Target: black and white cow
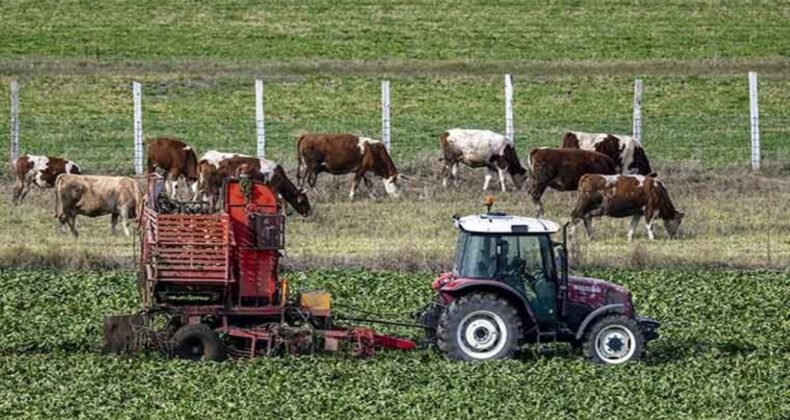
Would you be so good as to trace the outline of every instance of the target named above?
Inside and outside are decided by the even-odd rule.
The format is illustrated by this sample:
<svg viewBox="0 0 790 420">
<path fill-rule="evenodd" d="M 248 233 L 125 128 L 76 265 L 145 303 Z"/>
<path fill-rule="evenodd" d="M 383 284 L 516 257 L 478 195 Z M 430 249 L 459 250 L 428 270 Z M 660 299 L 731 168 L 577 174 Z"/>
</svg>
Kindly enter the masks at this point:
<svg viewBox="0 0 790 420">
<path fill-rule="evenodd" d="M 630 136 L 609 134 L 605 133 L 590 133 L 574 131 L 569 131 L 563 134 L 562 143 L 562 148 L 574 148 L 598 152 L 609 156 L 615 163 L 620 174 L 632 174 L 647 175 L 652 172 L 649 161 L 640 142 L 634 139 Z"/>
</svg>

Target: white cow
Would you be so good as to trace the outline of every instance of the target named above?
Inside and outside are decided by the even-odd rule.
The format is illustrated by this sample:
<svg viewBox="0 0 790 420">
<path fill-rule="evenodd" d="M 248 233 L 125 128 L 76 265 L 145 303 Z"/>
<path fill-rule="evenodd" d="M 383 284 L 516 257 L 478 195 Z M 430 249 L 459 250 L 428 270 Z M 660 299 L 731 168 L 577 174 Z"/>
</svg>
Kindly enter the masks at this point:
<svg viewBox="0 0 790 420">
<path fill-rule="evenodd" d="M 440 160 L 444 162 L 443 175 L 443 186 L 447 186 L 449 180 L 454 180 L 457 176 L 458 166 L 460 162 L 472 168 L 486 167 L 487 171 L 482 189 L 487 191 L 491 178 L 498 173 L 502 191 L 506 191 L 505 180 L 505 171 L 509 173 L 518 189 L 525 183 L 527 170 L 520 163 L 513 142 L 500 134 L 488 130 L 466 129 L 451 129 L 444 132 L 440 138 L 443 156 Z"/>
</svg>

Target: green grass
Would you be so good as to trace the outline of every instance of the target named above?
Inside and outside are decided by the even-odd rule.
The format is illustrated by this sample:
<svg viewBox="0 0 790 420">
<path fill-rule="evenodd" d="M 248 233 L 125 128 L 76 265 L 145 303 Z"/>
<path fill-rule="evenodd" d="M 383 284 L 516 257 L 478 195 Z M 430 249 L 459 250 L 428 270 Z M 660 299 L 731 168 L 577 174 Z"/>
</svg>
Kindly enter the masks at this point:
<svg viewBox="0 0 790 420">
<path fill-rule="evenodd" d="M 155 75 L 139 77 L 103 75 L 43 75 L 23 80 L 21 94 L 21 152 L 67 156 L 92 173 L 131 173 L 133 165 L 131 92 L 130 83 L 134 78 L 143 81 L 144 131 L 147 137 L 166 134 L 181 136 L 201 153 L 209 149 L 255 153 L 255 135 L 253 79 L 239 76 L 202 77 Z M 696 161 L 708 168 L 736 165 L 746 167 L 750 160 L 748 92 L 745 76 L 658 76 L 645 78 L 643 139 L 650 159 L 657 165 L 680 161 Z M 477 127 L 503 131 L 502 76 L 419 76 L 392 78 L 392 150 L 397 164 L 420 157 L 439 158 L 438 135 L 450 127 Z M 576 76 L 547 77 L 517 74 L 514 108 L 517 145 L 522 156 L 532 147 L 558 144 L 562 130 L 573 129 L 600 132 L 631 133 L 632 77 Z M 293 166 L 295 138 L 303 132 L 348 132 L 380 137 L 380 77 L 326 77 L 308 76 L 298 80 L 270 82 L 266 86 L 267 156 Z M 767 161 L 787 161 L 790 151 L 787 141 L 790 110 L 786 105 L 790 79 L 783 76 L 767 76 L 760 83 L 762 157 Z M 7 97 L 9 77 L 0 77 L 0 97 Z M 9 119 L 0 119 L 0 133 L 9 131 Z M 0 113 L 8 113 L 8 101 L 0 105 Z"/>
<path fill-rule="evenodd" d="M 526 349 L 517 360 L 479 364 L 448 362 L 433 350 L 380 353 L 368 361 L 330 357 L 272 358 L 220 363 L 189 363 L 143 355 L 127 358 L 99 354 L 102 319 L 107 314 L 131 311 L 136 308 L 135 275 L 128 273 L 0 271 L 3 337 L 0 343 L 0 416 L 8 418 L 60 418 L 67 417 L 160 418 L 274 416 L 287 418 L 370 417 L 464 418 L 469 417 L 504 418 L 566 417 L 583 418 L 619 417 L 632 418 L 783 418 L 789 411 L 786 371 L 790 368 L 786 298 L 790 290 L 790 277 L 787 272 L 666 270 L 648 271 L 601 270 L 584 273 L 624 284 L 632 290 L 638 310 L 663 322 L 661 339 L 651 343 L 643 363 L 611 368 L 593 366 L 561 345 L 542 355 Z M 434 273 L 415 273 L 322 270 L 287 274 L 294 287 L 325 287 L 333 293 L 336 302 L 377 311 L 396 312 L 412 310 L 431 297 L 428 285 Z"/>
<path fill-rule="evenodd" d="M 587 2 L 577 1 L 405 1 L 318 0 L 305 3 L 284 0 L 260 2 L 248 1 L 181 2 L 177 1 L 27 1 L 9 0 L 0 5 L 0 40 L 0 57 L 81 57 L 111 59 L 170 60 L 176 58 L 208 57 L 223 60 L 282 60 L 326 58 L 364 60 L 390 58 L 504 60 L 716 58 L 751 58 L 787 56 L 790 51 L 790 27 L 786 24 L 788 9 L 786 2 L 762 1 L 688 1 L 636 2 L 619 0 Z"/>
</svg>

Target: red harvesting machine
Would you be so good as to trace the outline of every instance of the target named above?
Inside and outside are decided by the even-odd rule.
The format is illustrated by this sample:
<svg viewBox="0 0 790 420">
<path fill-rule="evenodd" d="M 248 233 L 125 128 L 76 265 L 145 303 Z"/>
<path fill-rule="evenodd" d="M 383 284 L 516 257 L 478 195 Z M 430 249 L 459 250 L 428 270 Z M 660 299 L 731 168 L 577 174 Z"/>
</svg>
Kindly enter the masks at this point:
<svg viewBox="0 0 790 420">
<path fill-rule="evenodd" d="M 372 356 L 376 348 L 413 349 L 416 344 L 412 340 L 380 334 L 367 327 L 344 327 L 333 324 L 330 295 L 323 290 L 299 291 L 294 298 L 289 296 L 287 280 L 279 276 L 279 259 L 285 244 L 285 216 L 276 192 L 266 183 L 245 178 L 227 180 L 223 188 L 223 211 L 215 214 L 187 214 L 175 210 L 162 193 L 165 180 L 153 173 L 148 179 L 145 203 L 140 216 L 140 251 L 138 283 L 143 309 L 136 314 L 106 317 L 104 325 L 104 351 L 120 353 L 153 348 L 175 356 L 189 359 L 220 360 L 228 356 L 249 357 L 277 354 L 310 354 L 320 351 L 344 351 L 356 356 Z"/>
</svg>

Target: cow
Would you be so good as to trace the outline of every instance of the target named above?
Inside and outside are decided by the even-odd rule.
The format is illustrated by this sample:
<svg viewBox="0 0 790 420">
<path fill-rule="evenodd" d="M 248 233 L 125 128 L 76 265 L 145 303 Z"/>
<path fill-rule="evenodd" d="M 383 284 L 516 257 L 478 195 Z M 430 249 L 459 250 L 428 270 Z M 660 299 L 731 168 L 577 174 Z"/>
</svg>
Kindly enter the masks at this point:
<svg viewBox="0 0 790 420">
<path fill-rule="evenodd" d="M 647 175 L 652 172 L 649 161 L 640 142 L 632 137 L 623 135 L 615 135 L 603 133 L 591 133 L 568 131 L 562 135 L 562 148 L 574 148 L 598 152 L 609 156 L 615 163 L 620 174 L 632 174 Z"/>
<path fill-rule="evenodd" d="M 616 166 L 612 159 L 601 153 L 578 149 L 550 148 L 538 148 L 531 151 L 528 160 L 532 181 L 528 192 L 537 208 L 537 216 L 541 218 L 543 211 L 542 196 L 547 188 L 551 187 L 559 191 L 575 191 L 582 176 L 589 173 L 608 174 L 617 174 Z"/>
<path fill-rule="evenodd" d="M 12 201 L 14 205 L 20 204 L 29 191 L 32 184 L 41 189 L 51 188 L 54 187 L 57 177 L 61 174 L 67 173 L 76 174 L 81 174 L 81 169 L 76 163 L 59 157 L 30 155 L 26 154 L 17 158 L 15 165 L 17 180 L 17 184 L 13 191 Z"/>
<path fill-rule="evenodd" d="M 197 160 L 195 152 L 190 146 L 177 138 L 164 136 L 154 139 L 149 142 L 147 161 L 147 169 L 148 173 L 153 173 L 158 167 L 166 172 L 165 180 L 165 187 L 171 199 L 177 196 L 178 182 L 183 178 L 185 179 L 191 192 L 193 195 L 193 199 L 197 199 L 198 179 L 198 173 Z"/>
<path fill-rule="evenodd" d="M 218 176 L 217 170 L 221 162 L 235 157 L 250 158 L 253 156 L 230 152 L 222 152 L 214 150 L 210 150 L 202 155 L 198 162 L 198 191 L 202 193 L 204 201 L 211 199 L 212 195 L 205 193 L 210 189 L 214 190 L 215 196 L 218 196 L 219 192 L 215 179 L 213 185 L 207 185 L 207 181 L 203 178 L 208 175 Z M 219 185 L 221 186 L 221 180 Z"/>
<path fill-rule="evenodd" d="M 656 217 L 662 219 L 668 234 L 670 238 L 674 239 L 684 215 L 682 211 L 676 210 L 663 183 L 654 172 L 647 176 L 637 175 L 611 175 L 587 174 L 582 177 L 579 182 L 577 202 L 572 214 L 571 224 L 574 228 L 582 220 L 587 231 L 588 237 L 592 238 L 591 217 L 608 216 L 618 218 L 632 216 L 631 223 L 627 236 L 628 242 L 632 240 L 634 232 L 639 223 L 641 216 L 645 217 L 646 227 L 649 239 L 654 240 L 652 224 Z"/>
<path fill-rule="evenodd" d="M 443 186 L 447 187 L 448 180 L 456 180 L 459 162 L 473 168 L 485 167 L 487 171 L 482 190 L 487 190 L 492 177 L 498 174 L 502 191 L 506 192 L 505 179 L 505 172 L 509 173 L 518 190 L 522 187 L 526 178 L 527 171 L 521 164 L 518 158 L 513 141 L 500 134 L 488 130 L 466 129 L 449 129 L 439 137 L 443 155 L 440 161 L 445 162 L 442 173 L 443 179 Z"/>
<path fill-rule="evenodd" d="M 306 134 L 299 137 L 297 141 L 297 182 L 301 189 L 306 180 L 311 188 L 315 186 L 317 175 L 323 172 L 338 175 L 354 172 L 354 176 L 350 190 L 349 197 L 353 200 L 360 181 L 364 179 L 368 192 L 372 187 L 372 183 L 365 175 L 370 171 L 382 178 L 387 194 L 393 198 L 399 197 L 401 188 L 398 181 L 406 178 L 399 174 L 385 146 L 381 141 L 349 134 Z"/>
<path fill-rule="evenodd" d="M 110 223 L 112 234 L 116 235 L 116 227 L 120 216 L 125 235 L 129 237 L 128 221 L 137 217 L 138 208 L 142 202 L 142 192 L 136 181 L 128 177 L 92 176 L 67 174 L 63 174 L 56 180 L 56 193 L 55 197 L 56 217 L 59 222 L 61 231 L 67 224 L 73 235 L 78 238 L 78 232 L 74 223 L 77 215 L 83 215 L 89 217 L 96 217 L 111 214 Z"/>
<path fill-rule="evenodd" d="M 202 186 L 201 193 L 208 198 L 209 204 L 212 209 L 216 208 L 224 179 L 231 177 L 237 177 L 244 176 L 269 183 L 282 198 L 299 214 L 306 217 L 311 213 L 311 207 L 307 195 L 292 183 L 281 166 L 270 160 L 251 157 L 235 156 L 217 162 L 217 166 L 209 164 L 201 165 L 201 172 Z"/>
</svg>

